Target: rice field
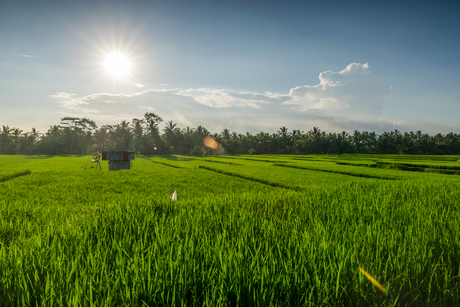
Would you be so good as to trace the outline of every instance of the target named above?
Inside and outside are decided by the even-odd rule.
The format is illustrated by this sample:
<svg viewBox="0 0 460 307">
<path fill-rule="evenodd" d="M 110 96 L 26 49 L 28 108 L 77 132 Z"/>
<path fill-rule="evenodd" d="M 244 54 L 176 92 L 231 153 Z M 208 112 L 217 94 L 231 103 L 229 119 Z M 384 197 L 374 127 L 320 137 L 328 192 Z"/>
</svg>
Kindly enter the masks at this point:
<svg viewBox="0 0 460 307">
<path fill-rule="evenodd" d="M 108 171 L 107 162 L 102 161 L 102 171 L 96 169 L 89 156 L 18 156 L 0 156 L 0 306 L 460 306 L 460 195 L 459 156 L 405 156 L 385 155 L 297 156 L 281 155 L 192 157 L 188 156 L 137 156 L 130 171 Z M 177 190 L 177 201 L 172 202 L 170 197 Z"/>
</svg>

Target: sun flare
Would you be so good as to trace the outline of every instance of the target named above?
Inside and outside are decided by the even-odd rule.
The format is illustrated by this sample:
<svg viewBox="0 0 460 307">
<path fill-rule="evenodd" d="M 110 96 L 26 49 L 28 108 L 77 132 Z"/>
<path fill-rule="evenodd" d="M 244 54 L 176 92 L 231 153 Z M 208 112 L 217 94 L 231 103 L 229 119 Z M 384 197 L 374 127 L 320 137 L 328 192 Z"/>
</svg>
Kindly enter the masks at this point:
<svg viewBox="0 0 460 307">
<path fill-rule="evenodd" d="M 111 53 L 106 56 L 104 62 L 104 66 L 108 73 L 116 77 L 125 77 L 130 74 L 133 65 L 129 58 L 125 55 L 120 53 Z"/>
</svg>

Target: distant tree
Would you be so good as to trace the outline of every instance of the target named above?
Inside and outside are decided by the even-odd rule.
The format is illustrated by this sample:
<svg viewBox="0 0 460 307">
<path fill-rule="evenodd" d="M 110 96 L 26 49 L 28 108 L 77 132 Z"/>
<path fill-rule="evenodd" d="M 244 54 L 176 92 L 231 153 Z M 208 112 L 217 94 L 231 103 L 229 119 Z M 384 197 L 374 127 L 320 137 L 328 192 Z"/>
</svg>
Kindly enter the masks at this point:
<svg viewBox="0 0 460 307">
<path fill-rule="evenodd" d="M 132 144 L 133 138 L 132 132 L 129 124 L 130 123 L 125 120 L 124 120 L 119 124 L 118 129 L 119 138 L 121 139 L 122 150 L 130 150 L 134 149 Z"/>
<path fill-rule="evenodd" d="M 108 142 L 108 130 L 106 126 L 105 125 L 95 132 L 94 137 L 96 146 L 95 151 L 103 151 L 106 149 L 106 145 Z"/>
<path fill-rule="evenodd" d="M 186 128 L 182 130 L 183 137 L 184 141 L 184 152 L 188 154 L 189 153 L 193 147 L 193 143 L 192 139 L 193 129 L 191 129 L 188 125 Z"/>
<path fill-rule="evenodd" d="M 254 136 L 251 132 L 239 133 L 225 128 L 219 133 L 212 133 L 201 125 L 195 128 L 188 127 L 181 129 L 170 120 L 160 132 L 159 125 L 163 120 L 156 113 L 145 113 L 143 119 L 133 118 L 131 122 L 124 120 L 116 125 L 104 125 L 99 129 L 94 121 L 86 118 L 70 117 L 61 118 L 60 125 L 51 125 L 45 134 L 40 134 L 34 126 L 29 132 L 24 133 L 21 129 L 4 125 L 0 131 L 0 154 L 35 154 L 39 153 L 50 154 L 79 154 L 110 149 L 133 149 L 140 154 L 162 154 L 166 153 L 187 154 L 211 154 L 216 153 L 204 145 L 203 139 L 210 134 L 228 154 L 256 153 L 261 154 L 340 154 L 344 153 L 379 154 L 460 154 L 460 134 L 451 132 L 445 135 L 439 133 L 433 136 L 418 131 L 401 133 L 398 129 L 378 135 L 374 132 L 356 130 L 350 135 L 344 131 L 340 133 L 327 133 L 318 127 L 314 127 L 306 133 L 295 129 L 290 132 L 284 125 L 275 133 L 260 132 Z"/>
<path fill-rule="evenodd" d="M 308 132 L 308 138 L 311 143 L 313 147 L 313 154 L 317 154 L 320 141 L 321 141 L 321 132 L 320 128 L 316 127 L 312 127 L 314 128 Z"/>
<path fill-rule="evenodd" d="M 142 119 L 133 118 L 132 121 L 132 130 L 134 135 L 135 143 L 135 150 L 138 154 L 139 153 L 143 150 L 142 145 L 142 139 L 144 130 L 143 125 L 144 124 L 144 120 Z"/>
<path fill-rule="evenodd" d="M 155 148 L 157 148 L 158 152 L 161 153 L 165 151 L 165 149 L 160 137 L 159 132 L 158 126 L 163 120 L 162 118 L 154 113 L 150 113 L 146 112 L 144 115 L 144 119 L 146 124 L 147 131 L 149 132 L 150 139 L 145 145 L 145 153 L 150 154 L 155 153 Z"/>
<path fill-rule="evenodd" d="M 287 153 L 290 151 L 291 143 L 291 138 L 290 134 L 285 126 L 281 126 L 277 133 L 280 137 L 280 145 L 278 149 L 278 153 Z"/>
<path fill-rule="evenodd" d="M 4 126 L 3 124 L 2 129 L 0 136 L 0 153 L 5 154 L 13 154 L 15 153 L 13 149 L 12 142 L 12 138 L 11 134 L 13 129 L 11 129 L 8 125 Z"/>
<path fill-rule="evenodd" d="M 61 124 L 65 134 L 68 140 L 71 154 L 75 153 L 87 153 L 90 146 L 87 142 L 92 140 L 86 137 L 89 131 L 91 133 L 97 129 L 97 126 L 95 122 L 91 120 L 86 118 L 69 117 L 61 118 Z M 74 144 L 77 143 L 77 148 L 75 151 Z"/>
<path fill-rule="evenodd" d="M 175 142 L 176 138 L 174 129 L 178 125 L 169 120 L 166 124 L 166 125 L 163 130 L 164 134 L 164 137 L 166 141 L 167 149 L 166 149 L 168 153 L 174 153 L 175 147 Z"/>
<path fill-rule="evenodd" d="M 30 133 L 28 132 L 24 133 L 21 138 L 20 136 L 19 142 L 20 144 L 19 153 L 24 154 L 33 154 L 38 152 L 38 145 L 37 140 L 40 136 L 40 133 L 35 129 L 37 128 L 32 128 Z"/>
</svg>

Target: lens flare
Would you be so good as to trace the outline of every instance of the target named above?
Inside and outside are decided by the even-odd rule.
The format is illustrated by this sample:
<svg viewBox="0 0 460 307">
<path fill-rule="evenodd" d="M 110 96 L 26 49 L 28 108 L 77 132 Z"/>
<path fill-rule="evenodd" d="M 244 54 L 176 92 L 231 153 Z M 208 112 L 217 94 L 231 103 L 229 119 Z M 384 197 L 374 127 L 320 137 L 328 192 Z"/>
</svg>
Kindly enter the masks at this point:
<svg viewBox="0 0 460 307">
<path fill-rule="evenodd" d="M 382 292 L 382 293 L 387 294 L 387 289 L 382 285 L 374 278 L 362 268 L 360 267 L 358 267 L 358 269 L 373 285 Z"/>
<path fill-rule="evenodd" d="M 210 136 L 206 136 L 203 141 L 205 145 L 206 146 L 212 149 L 217 150 L 219 147 L 218 143 Z"/>
</svg>

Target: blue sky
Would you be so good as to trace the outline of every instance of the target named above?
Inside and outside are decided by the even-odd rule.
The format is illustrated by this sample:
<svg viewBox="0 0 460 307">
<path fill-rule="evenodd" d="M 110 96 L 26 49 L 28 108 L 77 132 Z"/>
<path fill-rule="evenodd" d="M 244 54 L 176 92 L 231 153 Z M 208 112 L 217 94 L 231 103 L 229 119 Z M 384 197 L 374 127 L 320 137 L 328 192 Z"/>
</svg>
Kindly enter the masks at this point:
<svg viewBox="0 0 460 307">
<path fill-rule="evenodd" d="M 357 2 L 335 1 L 135 1 L 129 3 L 113 1 L 1 1 L 0 9 L 0 124 L 28 131 L 34 126 L 42 133 L 65 116 L 86 117 L 95 120 L 99 126 L 142 117 L 145 112 L 155 112 L 166 121 L 172 120 L 181 127 L 202 125 L 212 132 L 219 132 L 224 128 L 239 132 L 276 132 L 281 126 L 307 131 L 316 126 L 328 132 L 363 130 L 381 132 L 397 129 L 401 131 L 420 130 L 429 133 L 459 132 L 460 62 L 458 58 L 460 22 L 458 18 L 460 6 L 449 2 L 415 2 L 367 1 Z M 113 51 L 125 55 L 133 64 L 130 74 L 116 78 L 110 75 L 103 66 L 104 58 Z"/>
</svg>

